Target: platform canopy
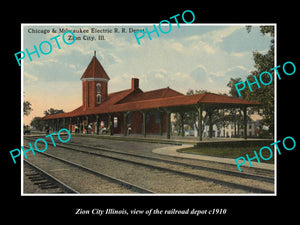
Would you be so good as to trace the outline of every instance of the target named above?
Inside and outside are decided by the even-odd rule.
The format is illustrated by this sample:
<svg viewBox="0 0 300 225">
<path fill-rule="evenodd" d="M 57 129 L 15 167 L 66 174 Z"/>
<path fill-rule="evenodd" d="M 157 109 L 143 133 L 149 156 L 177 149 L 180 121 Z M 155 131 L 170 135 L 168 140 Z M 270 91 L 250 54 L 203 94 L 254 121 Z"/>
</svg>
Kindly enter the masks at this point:
<svg viewBox="0 0 300 225">
<path fill-rule="evenodd" d="M 136 94 L 136 98 L 129 99 L 131 93 L 131 89 L 116 93 L 113 93 L 109 95 L 107 100 L 98 106 L 93 108 L 88 109 L 83 111 L 81 106 L 74 110 L 70 112 L 58 114 L 54 114 L 43 117 L 42 119 L 50 119 L 72 117 L 89 115 L 94 114 L 100 114 L 122 112 L 133 111 L 152 110 L 163 109 L 170 112 L 181 112 L 195 110 L 196 108 L 201 106 L 203 110 L 210 108 L 238 108 L 254 106 L 259 106 L 260 103 L 237 98 L 205 92 L 205 93 L 193 95 L 184 95 L 180 94 L 175 96 L 158 98 L 152 98 L 149 96 L 150 99 L 143 99 L 143 95 L 147 95 L 147 92 L 143 92 L 139 94 Z M 127 96 L 128 100 L 125 99 Z"/>
</svg>

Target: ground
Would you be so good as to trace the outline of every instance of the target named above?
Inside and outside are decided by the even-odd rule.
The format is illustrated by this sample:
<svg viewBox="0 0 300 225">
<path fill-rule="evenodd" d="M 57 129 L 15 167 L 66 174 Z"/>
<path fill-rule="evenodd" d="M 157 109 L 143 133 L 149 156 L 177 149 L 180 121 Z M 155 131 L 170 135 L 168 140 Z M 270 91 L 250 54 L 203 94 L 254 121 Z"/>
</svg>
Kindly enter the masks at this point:
<svg viewBox="0 0 300 225">
<path fill-rule="evenodd" d="M 214 147 L 196 147 L 186 148 L 178 150 L 179 152 L 186 153 L 196 154 L 213 156 L 220 157 L 229 158 L 233 158 L 233 159 L 241 157 L 245 157 L 246 154 L 248 154 L 250 158 L 254 157 L 254 151 L 259 152 L 259 150 L 262 146 L 257 145 L 250 148 L 248 147 L 222 147 L 224 148 L 218 147 L 220 148 Z M 270 157 L 270 153 L 268 151 L 264 151 L 263 150 L 262 155 L 265 159 Z M 264 161 L 266 163 L 274 163 L 274 157 L 271 158 L 271 159 Z M 272 155 L 274 155 L 274 150 L 272 149 L 273 150 Z"/>
<path fill-rule="evenodd" d="M 123 138 L 119 140 L 113 139 L 103 139 L 96 136 L 89 135 L 81 136 L 73 136 L 69 142 L 63 144 L 55 137 L 56 147 L 51 146 L 51 140 L 48 141 L 48 147 L 47 151 L 28 157 L 29 161 L 76 190 L 80 193 L 140 193 L 138 189 L 129 189 L 127 185 L 117 185 L 110 181 L 104 180 L 97 175 L 84 171 L 80 167 L 66 164 L 64 160 L 71 162 L 99 173 L 103 173 L 109 176 L 136 186 L 154 193 L 194 193 L 198 194 L 213 193 L 272 193 L 274 189 L 273 178 L 274 172 L 264 169 L 247 167 L 243 168 L 243 173 L 238 172 L 236 165 L 227 163 L 190 158 L 184 158 L 173 155 L 160 154 L 155 153 L 155 149 L 169 148 L 175 149 L 177 145 L 143 142 L 132 139 L 129 141 Z M 26 189 L 23 193 L 38 193 L 35 186 L 30 189 L 30 182 L 25 176 L 24 181 Z M 33 144 L 38 137 L 31 137 L 31 141 L 25 138 L 24 143 L 24 147 L 29 141 Z M 48 158 L 53 156 L 57 158 Z"/>
</svg>

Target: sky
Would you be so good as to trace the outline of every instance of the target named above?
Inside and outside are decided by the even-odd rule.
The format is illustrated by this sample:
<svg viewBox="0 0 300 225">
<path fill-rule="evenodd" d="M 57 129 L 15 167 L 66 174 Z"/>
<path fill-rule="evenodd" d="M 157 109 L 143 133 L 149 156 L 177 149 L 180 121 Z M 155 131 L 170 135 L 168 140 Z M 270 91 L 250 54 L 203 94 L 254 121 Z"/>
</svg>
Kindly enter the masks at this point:
<svg viewBox="0 0 300 225">
<path fill-rule="evenodd" d="M 227 85 L 231 77 L 245 79 L 254 68 L 253 51 L 257 51 L 261 53 L 266 53 L 270 46 L 271 37 L 261 34 L 258 26 L 253 25 L 251 32 L 247 32 L 245 25 L 235 24 L 226 25 L 202 24 L 181 24 L 179 29 L 175 23 L 169 33 L 165 34 L 159 31 L 157 23 L 156 26 L 160 36 L 155 33 L 151 33 L 151 41 L 146 34 L 141 40 L 139 46 L 132 30 L 146 29 L 146 26 L 150 32 L 154 29 L 152 24 L 116 24 L 96 25 L 82 24 L 72 25 L 50 24 L 23 24 L 23 43 L 21 51 L 26 49 L 30 52 L 34 52 L 34 45 L 37 47 L 40 57 L 35 53 L 31 54 L 32 61 L 30 61 L 28 55 L 21 61 L 23 77 L 23 99 L 31 103 L 33 110 L 29 116 L 24 116 L 23 123 L 27 125 L 36 116 L 44 116 L 43 112 L 49 108 L 62 109 L 66 112 L 70 111 L 82 105 L 82 85 L 80 79 L 96 50 L 96 56 L 110 78 L 108 85 L 108 93 L 129 89 L 131 85 L 131 78 L 139 78 L 140 88 L 145 91 L 169 87 L 185 94 L 189 89 L 204 90 L 215 93 L 228 93 L 229 89 Z M 64 29 L 75 30 L 81 29 L 89 33 L 74 33 L 77 38 L 73 44 L 65 44 L 63 40 Z M 51 42 L 52 52 L 47 43 L 41 44 L 41 50 L 46 53 L 51 52 L 46 55 L 42 54 L 39 49 L 40 43 L 46 41 Z M 111 30 L 111 33 L 92 33 L 93 30 L 104 30 Z M 72 35 L 66 32 L 64 40 L 68 43 L 73 42 L 67 38 Z M 162 28 L 165 32 L 169 29 L 169 25 L 164 23 Z M 59 49 L 55 40 L 60 44 Z"/>
</svg>

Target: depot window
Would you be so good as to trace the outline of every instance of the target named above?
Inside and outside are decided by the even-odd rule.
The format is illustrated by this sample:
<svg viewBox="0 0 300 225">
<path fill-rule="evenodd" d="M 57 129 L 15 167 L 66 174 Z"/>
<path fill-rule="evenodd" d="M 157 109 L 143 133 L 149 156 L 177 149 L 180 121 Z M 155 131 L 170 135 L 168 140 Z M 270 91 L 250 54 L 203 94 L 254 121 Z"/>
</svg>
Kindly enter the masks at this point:
<svg viewBox="0 0 300 225">
<path fill-rule="evenodd" d="M 99 94 L 97 94 L 97 103 L 101 103 L 101 95 Z"/>
<path fill-rule="evenodd" d="M 118 117 L 114 117 L 114 128 L 118 127 Z"/>
<path fill-rule="evenodd" d="M 99 83 L 96 84 L 97 89 L 97 93 L 101 93 L 101 84 Z"/>
</svg>

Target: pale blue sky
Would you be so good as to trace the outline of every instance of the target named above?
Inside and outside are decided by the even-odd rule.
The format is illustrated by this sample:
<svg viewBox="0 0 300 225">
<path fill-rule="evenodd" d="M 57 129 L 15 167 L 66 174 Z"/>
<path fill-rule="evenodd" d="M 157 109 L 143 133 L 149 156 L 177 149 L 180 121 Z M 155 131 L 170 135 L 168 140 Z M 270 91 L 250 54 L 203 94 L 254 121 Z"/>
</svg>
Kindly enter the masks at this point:
<svg viewBox="0 0 300 225">
<path fill-rule="evenodd" d="M 232 76 L 245 78 L 254 67 L 252 53 L 254 51 L 265 52 L 269 49 L 271 37 L 260 34 L 258 26 L 253 26 L 250 34 L 246 30 L 245 25 L 207 25 L 195 24 L 187 25 L 181 24 L 180 29 L 173 23 L 172 30 L 167 34 L 160 33 L 160 38 L 154 32 L 150 41 L 147 36 L 140 40 L 142 45 L 138 45 L 133 33 L 129 33 L 129 28 L 153 30 L 153 24 L 135 25 L 88 25 L 84 24 L 74 26 L 68 25 L 29 25 L 23 24 L 23 30 L 24 50 L 34 51 L 33 45 L 39 46 L 42 41 L 50 41 L 53 47 L 52 52 L 47 55 L 40 54 L 40 59 L 34 53 L 32 57 L 33 61 L 29 61 L 28 56 L 22 61 L 23 67 L 25 100 L 31 101 L 34 111 L 23 120 L 27 125 L 34 116 L 43 116 L 43 111 L 51 107 L 71 111 L 82 104 L 82 90 L 80 78 L 96 50 L 98 59 L 106 71 L 110 79 L 108 86 L 109 93 L 130 88 L 131 77 L 140 78 L 140 88 L 145 91 L 163 88 L 167 86 L 185 94 L 188 89 L 205 89 L 212 92 L 228 92 L 226 85 Z M 83 40 L 84 34 L 74 34 L 82 39 L 76 41 L 71 45 L 67 45 L 61 40 L 62 33 L 52 33 L 53 29 L 58 31 L 60 27 L 69 29 L 80 28 L 90 30 L 87 35 L 98 39 L 98 35 L 103 35 L 106 40 L 97 40 L 93 41 Z M 91 34 L 91 28 L 104 29 L 112 29 L 117 28 L 120 33 L 110 33 L 106 34 L 96 33 Z M 51 33 L 45 34 L 29 33 L 29 28 L 41 30 L 50 29 Z M 57 48 L 55 41 L 49 39 L 59 34 L 61 35 L 58 39 L 61 49 Z M 48 51 L 46 43 L 42 50 Z M 121 33 L 123 27 L 127 33 Z"/>
</svg>

